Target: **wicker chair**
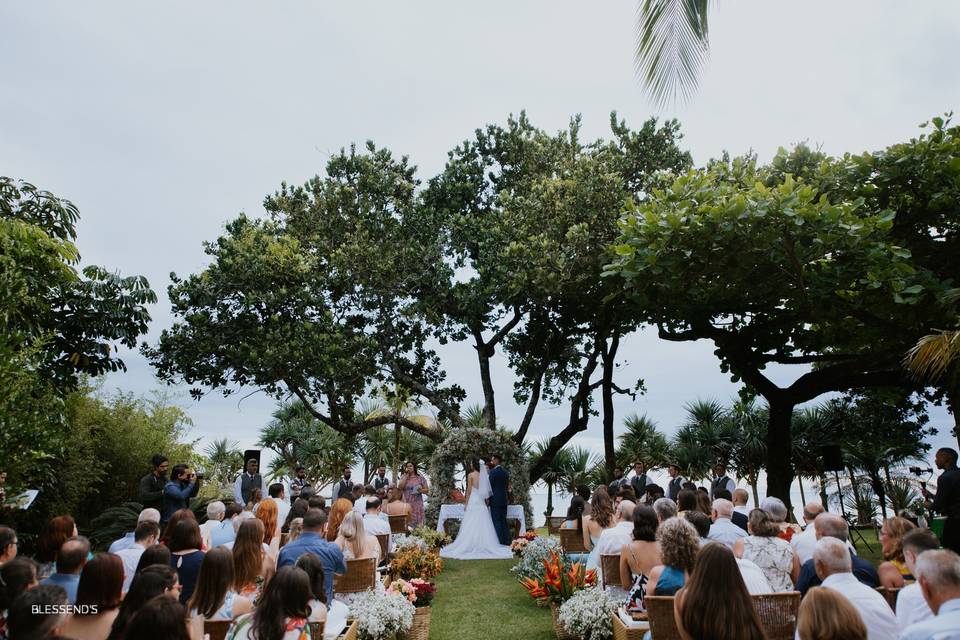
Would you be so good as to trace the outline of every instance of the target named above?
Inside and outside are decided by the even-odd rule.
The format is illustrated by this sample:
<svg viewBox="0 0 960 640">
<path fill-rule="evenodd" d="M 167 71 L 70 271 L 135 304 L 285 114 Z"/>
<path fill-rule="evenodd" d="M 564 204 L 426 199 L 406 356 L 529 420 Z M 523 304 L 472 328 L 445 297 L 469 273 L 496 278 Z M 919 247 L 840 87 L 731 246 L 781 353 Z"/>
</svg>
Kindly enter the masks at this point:
<svg viewBox="0 0 960 640">
<path fill-rule="evenodd" d="M 768 640 L 794 640 L 797 623 L 797 618 L 802 594 L 795 592 L 782 592 L 752 596 L 754 607 L 762 624 Z"/>
<path fill-rule="evenodd" d="M 362 592 L 375 587 L 376 573 L 376 559 L 371 558 L 356 560 L 346 560 L 347 570 L 346 574 L 334 576 L 334 591 L 339 594 L 344 593 L 355 593 Z"/>
<path fill-rule="evenodd" d="M 622 589 L 620 571 L 620 554 L 600 554 L 600 564 L 602 572 L 602 588 L 606 589 L 610 586 Z"/>
<path fill-rule="evenodd" d="M 205 636 L 209 636 L 209 640 L 224 640 L 232 622 L 231 620 L 205 620 L 203 624 L 203 633 Z"/>
<path fill-rule="evenodd" d="M 404 515 L 390 515 L 389 520 L 392 534 L 405 534 L 408 532 L 407 525 L 408 517 Z"/>
<path fill-rule="evenodd" d="M 658 640 L 681 640 L 681 636 L 677 627 L 674 615 L 674 596 L 647 596 L 645 600 L 650 626 L 651 635 Z"/>
<path fill-rule="evenodd" d="M 347 628 L 341 636 L 339 636 L 338 640 L 358 640 L 358 624 L 356 620 L 348 620 L 348 624 Z"/>
<path fill-rule="evenodd" d="M 565 519 L 563 516 L 551 516 L 546 519 L 547 529 L 548 527 L 548 533 L 553 534 L 557 534 Z"/>
<path fill-rule="evenodd" d="M 561 545 L 566 554 L 581 553 L 588 553 L 583 541 L 583 534 L 582 530 L 576 529 L 569 529 L 561 528 L 559 531 Z"/>
<path fill-rule="evenodd" d="M 896 612 L 896 605 L 900 589 L 898 588 L 877 587 L 876 589 L 884 598 L 893 611 Z"/>
<path fill-rule="evenodd" d="M 376 534 L 381 550 L 381 559 L 386 560 L 388 556 L 390 539 L 390 534 Z"/>
<path fill-rule="evenodd" d="M 308 625 L 310 629 L 310 637 L 315 640 L 322 640 L 324 636 L 325 626 L 325 622 L 309 622 Z"/>
</svg>

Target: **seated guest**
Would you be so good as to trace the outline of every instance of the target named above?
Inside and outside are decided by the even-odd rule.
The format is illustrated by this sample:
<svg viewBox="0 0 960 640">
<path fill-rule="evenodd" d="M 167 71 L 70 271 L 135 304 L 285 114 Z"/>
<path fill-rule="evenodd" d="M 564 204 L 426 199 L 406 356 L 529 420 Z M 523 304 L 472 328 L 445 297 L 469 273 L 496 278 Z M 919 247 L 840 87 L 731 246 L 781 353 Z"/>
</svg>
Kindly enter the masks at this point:
<svg viewBox="0 0 960 640">
<path fill-rule="evenodd" d="M 22 593 L 12 604 L 7 614 L 7 632 L 10 640 L 45 640 L 64 636 L 62 631 L 67 616 L 66 611 L 68 603 L 66 592 L 61 586 L 50 584 L 41 584 Z"/>
<path fill-rule="evenodd" d="M 334 574 L 341 575 L 346 572 L 346 566 L 342 552 L 338 546 L 325 540 L 322 535 L 323 528 L 326 523 L 326 514 L 320 509 L 310 509 L 304 517 L 303 532 L 295 541 L 290 542 L 281 549 L 277 565 L 281 567 L 293 565 L 304 553 L 313 553 L 319 558 L 323 567 L 325 583 L 327 602 L 332 602 L 334 598 L 333 585 Z"/>
<path fill-rule="evenodd" d="M 848 540 L 848 525 L 841 517 L 825 512 L 816 517 L 814 524 L 818 541 L 825 538 L 837 539 L 846 544 Z M 851 558 L 853 574 L 860 582 L 871 588 L 879 587 L 879 578 L 871 563 L 853 554 L 848 546 L 848 552 Z M 812 558 L 801 566 L 800 574 L 796 582 L 796 590 L 803 594 L 811 587 L 820 585 L 821 581 L 817 574 L 814 562 Z"/>
<path fill-rule="evenodd" d="M 173 512 L 170 516 L 166 524 L 161 524 L 161 543 L 168 544 L 172 536 L 173 530 L 180 521 L 186 520 L 191 521 L 199 526 L 197 522 L 196 517 L 192 510 L 185 508 Z"/>
<path fill-rule="evenodd" d="M 353 503 L 345 498 L 339 498 L 332 506 L 327 523 L 326 532 L 326 539 L 331 542 L 335 541 L 339 533 L 339 529 L 346 515 L 352 511 Z"/>
<path fill-rule="evenodd" d="M 177 574 L 169 565 L 156 564 L 145 567 L 138 572 L 120 606 L 107 640 L 123 640 L 127 637 L 127 627 L 133 616 L 148 602 L 159 596 L 163 596 L 178 602 L 181 592 Z"/>
<path fill-rule="evenodd" d="M 305 571 L 309 578 L 311 598 L 309 605 L 311 612 L 309 618 L 309 622 L 325 622 L 324 638 L 331 639 L 337 638 L 346 626 L 347 621 L 350 611 L 346 604 L 338 600 L 334 600 L 328 605 L 326 598 L 325 580 L 322 564 L 319 558 L 311 553 L 305 553 L 297 561 L 295 566 Z"/>
<path fill-rule="evenodd" d="M 325 498 L 319 495 L 315 495 L 307 498 L 308 505 L 308 509 L 317 509 L 322 510 L 326 513 L 328 512 Z"/>
<path fill-rule="evenodd" d="M 293 504 L 287 515 L 287 516 L 281 527 L 281 531 L 284 533 L 289 533 L 290 523 L 295 519 L 302 518 L 309 507 L 309 503 L 306 499 L 298 498 Z"/>
<path fill-rule="evenodd" d="M 666 496 L 662 487 L 656 484 L 651 483 L 645 486 L 645 494 L 642 498 L 644 503 L 649 506 L 651 506 L 658 500 Z"/>
<path fill-rule="evenodd" d="M 617 491 L 615 498 L 615 505 L 618 505 L 621 501 L 626 500 L 634 503 L 635 505 L 638 501 L 638 497 L 632 487 L 628 485 L 622 485 Z M 644 496 L 640 496 L 641 499 Z"/>
<path fill-rule="evenodd" d="M 225 545 L 234 541 L 236 536 L 237 520 L 238 516 L 243 512 L 243 506 L 237 503 L 231 503 L 225 507 L 225 511 L 222 520 L 211 527 L 210 536 L 210 545 L 208 548 Z"/>
<path fill-rule="evenodd" d="M 18 540 L 16 532 L 12 529 L 8 527 L 0 525 L 0 566 L 13 559 L 17 556 L 18 550 Z"/>
<path fill-rule="evenodd" d="M 899 589 L 914 581 L 914 577 L 906 565 L 902 547 L 902 540 L 905 534 L 917 527 L 913 523 L 903 517 L 894 517 L 885 520 L 879 534 L 883 557 L 885 561 L 878 568 L 878 575 L 880 579 L 880 586 Z"/>
<path fill-rule="evenodd" d="M 919 584 L 915 582 L 907 585 L 899 592 L 896 603 L 896 616 L 901 634 L 912 624 L 933 618 L 933 614 L 924 598 Z M 916 562 L 919 556 L 925 552 L 939 549 L 940 545 L 936 536 L 928 529 L 915 528 L 904 535 L 902 541 L 902 547 L 905 563 L 911 574 L 915 575 Z"/>
<path fill-rule="evenodd" d="M 292 520 L 289 528 L 287 541 L 288 543 L 298 538 L 302 531 L 303 522 L 303 518 L 299 517 Z"/>
<path fill-rule="evenodd" d="M 684 519 L 677 517 L 658 525 L 656 536 L 659 543 L 660 553 L 662 563 L 651 570 L 648 580 L 647 593 L 659 596 L 673 596 L 682 587 L 693 568 L 700 547 L 699 538 L 693 526 Z"/>
<path fill-rule="evenodd" d="M 676 503 L 669 498 L 661 497 L 653 502 L 652 506 L 657 516 L 659 522 L 663 522 L 678 515 L 678 511 Z"/>
<path fill-rule="evenodd" d="M 231 627 L 227 635 L 227 640 L 299 640 L 309 636 L 309 624 L 311 592 L 309 578 L 306 572 L 294 566 L 286 566 L 277 571 L 276 575 L 265 588 L 260 601 L 252 614 L 242 615 Z"/>
<path fill-rule="evenodd" d="M 234 588 L 238 594 L 253 601 L 257 600 L 266 584 L 270 581 L 276 570 L 276 563 L 263 541 L 264 533 L 264 526 L 262 521 L 256 518 L 250 518 L 242 521 L 234 544 L 232 548 L 234 567 Z"/>
<path fill-rule="evenodd" d="M 366 513 L 362 519 L 364 528 L 367 533 L 374 536 L 383 535 L 391 536 L 391 529 L 388 521 L 381 517 L 382 502 L 375 496 L 368 499 L 366 503 Z M 392 542 L 388 542 L 388 552 L 392 549 Z"/>
<path fill-rule="evenodd" d="M 584 502 L 584 510 L 583 515 L 586 516 L 590 515 L 591 511 L 590 498 L 591 500 L 591 490 L 589 486 L 581 484 L 576 486 L 575 490 L 575 494 L 581 498 Z"/>
<path fill-rule="evenodd" d="M 620 551 L 620 569 L 621 585 L 627 592 L 627 609 L 633 611 L 646 611 L 645 599 L 648 580 L 653 568 L 661 564 L 659 545 L 656 540 L 656 531 L 660 522 L 654 509 L 644 505 L 639 505 L 633 510 L 632 521 L 631 542 L 623 545 Z"/>
<path fill-rule="evenodd" d="M 622 500 L 615 510 L 615 525 L 603 531 L 597 541 L 596 546 L 599 554 L 606 555 L 619 554 L 623 546 L 628 544 L 632 541 L 633 521 L 633 513 L 636 507 L 632 501 Z"/>
<path fill-rule="evenodd" d="M 678 514 L 682 514 L 688 511 L 693 511 L 697 510 L 697 493 L 695 490 L 683 489 L 679 493 L 677 499 Z"/>
<path fill-rule="evenodd" d="M 916 576 L 924 597 L 935 617 L 909 626 L 900 636 L 902 640 L 956 640 L 960 635 L 960 556 L 949 550 L 934 550 L 920 554 L 916 564 Z"/>
<path fill-rule="evenodd" d="M 708 516 L 712 516 L 712 503 L 708 491 L 702 487 L 696 492 L 697 509 Z"/>
<path fill-rule="evenodd" d="M 80 577 L 75 605 L 79 608 L 67 620 L 63 628 L 63 635 L 72 638 L 81 638 L 85 640 L 106 640 L 117 616 L 122 597 L 122 588 L 124 580 L 124 570 L 123 563 L 117 555 L 106 553 L 97 555 L 85 565 Z M 146 522 L 145 525 L 157 527 L 156 523 Z"/>
<path fill-rule="evenodd" d="M 591 515 L 583 517 L 583 538 L 585 548 L 590 551 L 586 565 L 586 569 L 596 569 L 599 564 L 599 552 L 596 546 L 603 531 L 613 527 L 616 523 L 613 503 L 606 486 L 600 485 L 594 491 L 591 501 Z"/>
<path fill-rule="evenodd" d="M 697 510 L 692 511 L 687 511 L 683 512 L 682 517 L 693 525 L 700 539 L 700 545 L 704 546 L 710 542 L 708 536 L 712 523 L 709 517 Z"/>
<path fill-rule="evenodd" d="M 122 562 L 124 573 L 122 588 L 124 593 L 128 590 L 134 576 L 141 557 L 147 549 L 157 543 L 159 536 L 159 524 L 151 521 L 143 521 L 138 524 L 134 534 L 134 544 L 115 552 Z"/>
<path fill-rule="evenodd" d="M 270 485 L 268 489 L 269 499 L 276 503 L 278 514 L 278 520 L 281 525 L 285 522 L 288 514 L 291 508 L 291 504 L 287 498 L 285 487 L 282 483 L 277 482 Z"/>
<path fill-rule="evenodd" d="M 731 495 L 731 500 L 734 505 L 734 512 L 739 513 L 745 516 L 749 516 L 749 507 L 747 506 L 749 501 L 749 494 L 747 490 L 743 488 L 736 488 Z"/>
<path fill-rule="evenodd" d="M 116 553 L 121 550 L 133 547 L 135 542 L 135 536 L 136 526 L 134 530 L 129 532 L 119 539 L 111 543 L 108 550 L 111 553 Z M 152 522 L 159 525 L 160 519 L 160 512 L 154 508 L 146 508 L 141 511 L 137 520 L 137 525 L 146 522 Z"/>
<path fill-rule="evenodd" d="M 795 582 L 799 576 L 800 566 L 797 556 L 789 542 L 779 537 L 780 529 L 771 519 L 767 511 L 755 509 L 750 512 L 748 527 L 749 535 L 736 541 L 733 548 L 736 557 L 752 561 L 761 568 L 768 582 L 774 591 L 793 591 Z"/>
<path fill-rule="evenodd" d="M 385 513 L 389 516 L 398 516 L 403 515 L 409 518 L 412 510 L 412 506 L 402 500 L 402 490 L 397 487 L 392 486 L 388 488 L 388 501 L 384 508 Z"/>
<path fill-rule="evenodd" d="M 732 503 L 732 495 L 726 488 L 719 488 L 714 491 L 715 499 L 721 499 L 730 500 L 733 507 L 730 518 L 731 522 L 740 528 L 744 531 L 747 531 L 748 523 L 748 516 L 736 510 L 736 506 Z"/>
<path fill-rule="evenodd" d="M 366 513 L 366 502 L 370 499 L 376 497 L 376 491 L 373 485 L 368 484 L 362 487 L 363 491 L 363 495 L 354 501 L 353 510 L 362 515 Z"/>
<path fill-rule="evenodd" d="M 801 565 L 812 558 L 813 551 L 817 540 L 815 528 L 813 522 L 817 516 L 825 511 L 823 505 L 819 502 L 809 502 L 804 505 L 803 512 L 803 519 L 805 524 L 802 533 L 793 536 L 790 542 L 796 552 Z"/>
<path fill-rule="evenodd" d="M 571 499 L 565 519 L 560 528 L 577 530 L 581 530 L 583 526 L 583 518 L 585 501 L 579 495 L 574 495 Z"/>
<path fill-rule="evenodd" d="M 882 595 L 873 588 L 863 584 L 853 575 L 851 557 L 844 541 L 831 537 L 821 537 L 815 548 L 813 560 L 815 564 L 816 572 L 825 587 L 831 588 L 846 597 L 859 612 L 867 628 L 869 640 L 896 640 L 898 633 L 897 623 L 892 610 Z"/>
<path fill-rule="evenodd" d="M 801 603 L 797 620 L 797 636 L 799 640 L 868 640 L 867 628 L 859 612 L 844 595 L 831 589 L 820 587 L 813 587 L 808 593 Z"/>
<path fill-rule="evenodd" d="M 750 595 L 742 578 L 735 559 L 729 548 L 719 543 L 711 543 L 700 550 L 693 570 L 684 586 L 676 593 L 674 605 L 678 631 L 685 640 L 713 638 L 727 638 L 741 640 L 766 640 L 766 636 Z"/>
<path fill-rule="evenodd" d="M 53 584 L 61 587 L 66 591 L 69 604 L 75 604 L 80 575 L 87 561 L 90 550 L 90 542 L 84 537 L 78 536 L 66 540 L 61 547 L 56 559 L 56 572 L 42 581 L 42 584 Z"/>
<path fill-rule="evenodd" d="M 352 491 L 350 497 L 352 504 L 364 497 L 364 486 L 360 484 L 353 485 Z"/>
<path fill-rule="evenodd" d="M 339 534 L 335 543 L 341 550 L 345 560 L 349 560 L 373 558 L 379 562 L 381 551 L 379 543 L 375 536 L 366 533 L 363 522 L 363 517 L 354 511 L 350 511 L 345 517 L 340 527 Z"/>
<path fill-rule="evenodd" d="M 217 547 L 206 553 L 203 560 L 194 592 L 187 604 L 187 607 L 195 637 L 199 638 L 203 636 L 203 623 L 208 620 L 231 620 L 252 610 L 251 600 L 238 594 L 234 589 L 235 585 L 233 556 L 230 550 L 222 547 Z"/>
<path fill-rule="evenodd" d="M 264 536 L 262 541 L 268 548 L 268 553 L 275 559 L 279 552 L 280 528 L 279 513 L 276 500 L 266 499 L 260 503 L 260 506 L 256 513 L 256 518 L 262 522 L 264 527 Z"/>
<path fill-rule="evenodd" d="M 38 565 L 34 560 L 22 557 L 13 559 L 0 567 L 0 638 L 7 638 L 7 629 L 6 617 L 13 603 L 19 595 L 39 584 L 37 577 Z"/>
<path fill-rule="evenodd" d="M 733 524 L 731 520 L 731 516 L 733 512 L 733 503 L 723 498 L 714 500 L 712 508 L 711 518 L 713 521 L 707 538 L 711 541 L 721 543 L 732 549 L 736 541 L 747 536 L 747 532 Z"/>
<path fill-rule="evenodd" d="M 224 503 L 218 500 L 209 503 L 206 508 L 207 519 L 204 523 L 200 525 L 201 537 L 203 544 L 203 548 L 208 550 L 212 548 L 212 533 L 215 528 L 220 528 L 225 515 L 226 507 Z"/>
<path fill-rule="evenodd" d="M 780 533 L 779 537 L 789 542 L 794 534 L 799 533 L 800 530 L 798 526 L 787 522 L 788 510 L 784 502 L 778 497 L 768 496 L 761 501 L 759 508 L 765 511 L 769 514 L 771 521 L 779 527 Z"/>
<path fill-rule="evenodd" d="M 202 562 L 205 553 L 201 549 L 202 544 L 199 527 L 195 520 L 183 519 L 175 525 L 168 543 L 171 553 L 171 566 L 177 571 L 181 588 L 180 601 L 183 605 L 188 601 L 193 592 Z"/>
<path fill-rule="evenodd" d="M 185 607 L 180 603 L 169 598 L 159 597 L 147 602 L 132 618 L 127 626 L 125 640 L 192 640 L 189 629 Z"/>
<path fill-rule="evenodd" d="M 155 544 L 146 548 L 146 549 L 140 557 L 134 575 L 135 576 L 141 572 L 146 567 L 159 564 L 163 565 L 170 566 L 171 553 L 168 547 L 162 544 Z"/>
<path fill-rule="evenodd" d="M 40 565 L 39 578 L 43 580 L 53 574 L 56 569 L 55 562 L 58 554 L 63 544 L 67 539 L 77 537 L 78 533 L 74 519 L 68 515 L 54 517 L 48 521 L 39 534 L 36 547 L 37 551 L 35 558 Z"/>
</svg>

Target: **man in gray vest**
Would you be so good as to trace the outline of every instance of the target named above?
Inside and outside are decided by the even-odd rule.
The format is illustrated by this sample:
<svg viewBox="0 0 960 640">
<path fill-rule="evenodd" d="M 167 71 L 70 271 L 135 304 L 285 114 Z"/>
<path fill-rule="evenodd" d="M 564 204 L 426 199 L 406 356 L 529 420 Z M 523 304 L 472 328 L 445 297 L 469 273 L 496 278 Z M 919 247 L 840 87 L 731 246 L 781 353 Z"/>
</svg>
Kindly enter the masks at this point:
<svg viewBox="0 0 960 640">
<path fill-rule="evenodd" d="M 725 464 L 718 462 L 713 469 L 715 477 L 711 483 L 710 495 L 712 500 L 716 500 L 715 492 L 719 489 L 725 489 L 732 494 L 736 489 L 736 484 L 732 479 L 727 476 Z"/>
<path fill-rule="evenodd" d="M 242 505 L 246 505 L 251 501 L 254 489 L 259 489 L 261 498 L 267 497 L 267 490 L 262 477 L 259 473 L 259 464 L 256 458 L 249 458 L 246 463 L 246 470 L 239 475 L 234 485 L 234 497 L 235 501 Z"/>
<path fill-rule="evenodd" d="M 670 479 L 667 486 L 667 496 L 676 503 L 679 492 L 683 489 L 684 481 L 680 474 L 680 467 L 675 464 L 670 464 L 667 469 Z"/>
<path fill-rule="evenodd" d="M 332 488 L 331 504 L 340 498 L 344 498 L 353 502 L 353 498 L 352 493 L 354 484 L 351 480 L 352 471 L 349 467 L 345 467 L 343 473 L 342 479 Z"/>
<path fill-rule="evenodd" d="M 638 503 L 643 500 L 646 493 L 646 486 L 652 483 L 645 472 L 645 466 L 643 462 L 638 461 L 633 464 L 634 474 L 630 481 L 630 484 L 633 488 Z"/>
</svg>

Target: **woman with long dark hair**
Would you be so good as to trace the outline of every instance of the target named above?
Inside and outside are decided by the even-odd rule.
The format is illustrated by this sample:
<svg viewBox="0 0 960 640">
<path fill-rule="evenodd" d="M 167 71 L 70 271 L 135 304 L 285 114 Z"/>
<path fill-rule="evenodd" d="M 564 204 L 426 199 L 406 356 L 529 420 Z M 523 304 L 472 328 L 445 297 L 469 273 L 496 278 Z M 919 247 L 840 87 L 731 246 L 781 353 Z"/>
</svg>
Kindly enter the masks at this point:
<svg viewBox="0 0 960 640">
<path fill-rule="evenodd" d="M 141 556 L 135 571 L 135 575 L 140 573 L 143 568 L 157 564 L 166 565 L 171 565 L 171 555 L 169 547 L 159 543 L 147 548 Z"/>
<path fill-rule="evenodd" d="M 256 602 L 260 595 L 265 584 L 269 582 L 276 568 L 276 563 L 270 555 L 265 552 L 263 543 L 264 529 L 263 523 L 259 519 L 253 518 L 248 518 L 241 523 L 233 546 L 234 578 L 234 589 L 238 594 Z"/>
<path fill-rule="evenodd" d="M 14 600 L 22 593 L 38 585 L 38 564 L 30 558 L 18 557 L 3 564 L 0 568 L 0 638 L 7 638 L 7 614 Z"/>
<path fill-rule="evenodd" d="M 591 499 L 591 515 L 583 517 L 583 535 L 584 545 L 590 552 L 586 565 L 587 569 L 596 569 L 599 564 L 599 551 L 596 545 L 603 531 L 615 526 L 614 507 L 606 486 L 601 485 L 596 488 Z"/>
<path fill-rule="evenodd" d="M 583 521 L 585 502 L 580 496 L 574 495 L 571 499 L 564 522 L 562 523 L 561 528 L 579 530 L 583 531 Z"/>
<path fill-rule="evenodd" d="M 185 604 L 193 593 L 204 555 L 201 549 L 202 543 L 202 536 L 196 520 L 184 519 L 176 524 L 167 543 L 171 552 L 171 566 L 176 569 L 182 589 L 180 599 L 181 604 Z"/>
<path fill-rule="evenodd" d="M 117 617 L 122 598 L 122 590 L 124 575 L 123 562 L 119 556 L 107 553 L 97 555 L 83 567 L 78 585 L 75 612 L 67 619 L 63 633 L 66 637 L 88 640 L 106 640 Z"/>
<path fill-rule="evenodd" d="M 287 566 L 280 569 L 265 587 L 260 600 L 254 612 L 240 617 L 228 633 L 227 640 L 298 640 L 308 626 L 310 613 L 311 587 L 309 578 L 305 570 L 292 566 Z"/>
<path fill-rule="evenodd" d="M 192 510 L 188 509 L 180 509 L 172 514 L 170 519 L 167 523 L 163 530 L 160 542 L 168 545 L 172 537 L 174 528 L 183 520 L 190 520 L 196 523 L 196 516 Z"/>
<path fill-rule="evenodd" d="M 697 556 L 695 565 L 686 584 L 676 593 L 674 611 L 677 627 L 682 637 L 689 640 L 767 640 L 751 597 L 744 582 L 732 551 L 722 544 L 712 543 L 703 547 Z"/>
<path fill-rule="evenodd" d="M 294 502 L 283 523 L 281 529 L 282 533 L 289 533 L 291 522 L 298 518 L 302 519 L 309 507 L 309 502 L 302 498 L 297 498 Z"/>
<path fill-rule="evenodd" d="M 43 580 L 55 572 L 55 563 L 61 547 L 67 539 L 78 535 L 75 521 L 69 514 L 55 517 L 48 521 L 38 536 L 36 560 L 40 563 L 38 578 Z"/>
<path fill-rule="evenodd" d="M 645 601 L 648 578 L 654 567 L 661 564 L 659 544 L 655 538 L 659 522 L 657 515 L 653 508 L 645 505 L 637 505 L 633 513 L 633 521 L 632 542 L 623 546 L 620 553 L 620 565 L 621 585 L 628 593 L 627 606 L 630 611 L 646 611 Z"/>
<path fill-rule="evenodd" d="M 139 570 L 122 602 L 107 640 L 122 640 L 125 636 L 126 629 L 133 616 L 149 601 L 158 596 L 164 596 L 178 602 L 181 592 L 177 574 L 168 564 L 149 565 Z"/>
<path fill-rule="evenodd" d="M 133 616 L 127 628 L 124 640 L 192 640 L 188 626 L 185 607 L 180 603 L 169 598 L 159 596 L 150 600 Z"/>
<path fill-rule="evenodd" d="M 202 562 L 195 589 L 186 607 L 197 632 L 198 638 L 202 636 L 203 622 L 207 620 L 231 620 L 252 610 L 252 602 L 248 598 L 238 595 L 234 588 L 234 564 L 233 555 L 230 550 L 223 547 L 217 547 L 206 553 Z"/>
</svg>

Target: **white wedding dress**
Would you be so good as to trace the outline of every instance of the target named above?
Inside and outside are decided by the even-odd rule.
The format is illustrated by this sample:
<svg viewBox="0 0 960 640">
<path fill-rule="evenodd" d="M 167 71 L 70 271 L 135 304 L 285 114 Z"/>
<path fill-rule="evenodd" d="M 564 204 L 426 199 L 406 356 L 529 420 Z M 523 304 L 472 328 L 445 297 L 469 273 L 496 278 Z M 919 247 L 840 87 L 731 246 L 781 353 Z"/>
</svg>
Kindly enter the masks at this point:
<svg viewBox="0 0 960 640">
<path fill-rule="evenodd" d="M 512 558 L 511 547 L 500 544 L 493 524 L 489 508 L 484 501 L 491 493 L 486 465 L 481 465 L 479 481 L 479 485 L 472 490 L 455 542 L 441 549 L 440 555 L 445 558 L 464 560 L 501 559 Z"/>
</svg>

